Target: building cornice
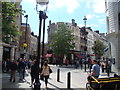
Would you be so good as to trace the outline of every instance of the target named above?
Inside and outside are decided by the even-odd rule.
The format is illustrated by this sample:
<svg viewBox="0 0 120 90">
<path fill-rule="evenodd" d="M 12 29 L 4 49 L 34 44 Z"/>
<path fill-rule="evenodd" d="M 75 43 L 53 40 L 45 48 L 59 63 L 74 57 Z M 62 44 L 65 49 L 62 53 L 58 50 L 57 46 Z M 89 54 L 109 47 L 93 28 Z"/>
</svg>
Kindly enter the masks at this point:
<svg viewBox="0 0 120 90">
<path fill-rule="evenodd" d="M 18 46 L 7 44 L 3 42 L 0 44 L 0 45 L 8 47 L 17 48 L 18 48 Z"/>
<path fill-rule="evenodd" d="M 116 38 L 120 37 L 120 33 L 112 32 L 114 33 L 110 33 L 106 35 L 106 39 L 109 40 L 113 38 Z"/>
</svg>

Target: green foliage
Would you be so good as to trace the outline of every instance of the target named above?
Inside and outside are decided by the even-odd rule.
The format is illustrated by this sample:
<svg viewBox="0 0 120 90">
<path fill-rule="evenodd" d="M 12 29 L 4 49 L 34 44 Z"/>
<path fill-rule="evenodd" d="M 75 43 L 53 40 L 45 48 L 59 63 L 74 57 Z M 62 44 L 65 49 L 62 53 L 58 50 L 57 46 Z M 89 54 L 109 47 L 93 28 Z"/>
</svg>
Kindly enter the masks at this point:
<svg viewBox="0 0 120 90">
<path fill-rule="evenodd" d="M 19 35 L 19 31 L 17 31 L 17 27 L 15 23 L 17 19 L 16 20 L 16 16 L 19 14 L 22 14 L 22 10 L 20 8 L 16 8 L 16 7 L 18 3 L 4 2 L 2 2 L 2 19 L 1 17 L 2 21 L 2 38 L 3 42 L 9 43 L 11 37 L 12 38 L 13 38 Z"/>
<path fill-rule="evenodd" d="M 104 54 L 104 49 L 107 47 L 103 44 L 104 43 L 99 40 L 96 40 L 96 42 L 92 48 L 92 49 L 94 52 L 96 59 L 100 59 L 102 55 L 103 57 Z"/>
<path fill-rule="evenodd" d="M 74 47 L 71 42 L 74 40 L 74 36 L 72 35 L 72 31 L 68 29 L 66 25 L 64 24 L 60 24 L 58 29 L 53 35 L 52 33 L 52 38 L 50 46 L 52 49 L 55 55 L 59 56 L 60 55 L 67 54 L 70 50 L 74 48 Z"/>
</svg>

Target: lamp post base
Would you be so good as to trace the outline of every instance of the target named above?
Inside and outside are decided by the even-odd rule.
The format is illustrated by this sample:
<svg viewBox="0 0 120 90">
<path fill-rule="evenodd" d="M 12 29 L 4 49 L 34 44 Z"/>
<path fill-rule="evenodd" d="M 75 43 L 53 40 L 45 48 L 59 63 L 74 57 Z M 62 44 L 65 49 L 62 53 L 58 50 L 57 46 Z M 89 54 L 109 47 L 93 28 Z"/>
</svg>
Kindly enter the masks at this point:
<svg viewBox="0 0 120 90">
<path fill-rule="evenodd" d="M 34 83 L 34 90 L 40 90 L 41 83 L 39 81 L 38 83 Z"/>
</svg>

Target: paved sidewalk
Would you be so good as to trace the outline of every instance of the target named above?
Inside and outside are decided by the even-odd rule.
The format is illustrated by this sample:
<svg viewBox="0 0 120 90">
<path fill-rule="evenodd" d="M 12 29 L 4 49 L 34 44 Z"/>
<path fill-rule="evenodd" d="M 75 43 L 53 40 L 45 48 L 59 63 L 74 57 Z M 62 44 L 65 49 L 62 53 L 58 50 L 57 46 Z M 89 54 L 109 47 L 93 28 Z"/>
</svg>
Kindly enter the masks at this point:
<svg viewBox="0 0 120 90">
<path fill-rule="evenodd" d="M 85 73 L 83 68 L 83 70 L 79 69 L 75 69 L 69 66 L 68 67 L 64 66 L 61 67 L 53 65 L 50 65 L 50 66 L 53 71 L 53 72 L 50 76 L 49 82 L 48 85 L 49 89 L 55 89 L 53 90 L 59 89 L 57 90 L 62 89 L 60 90 L 64 89 L 62 88 L 67 89 L 67 75 L 69 71 L 71 74 L 71 87 L 72 89 L 85 90 L 86 86 L 87 78 L 88 74 L 86 71 Z M 3 73 L 2 76 L 2 88 L 7 88 L 7 89 L 8 90 L 8 88 L 11 88 L 11 90 L 13 90 L 14 87 L 15 89 L 16 90 L 28 90 L 26 89 L 32 90 L 32 88 L 30 86 L 30 82 L 31 80 L 29 72 L 26 76 L 24 81 L 19 81 L 19 76 L 17 72 L 16 82 L 15 83 L 11 82 L 9 82 L 10 75 L 7 73 Z M 60 82 L 57 82 L 57 70 L 60 69 Z M 40 80 L 42 90 L 43 89 L 45 89 L 45 85 L 44 81 Z M 108 74 L 104 73 L 101 73 L 100 77 L 107 77 L 106 75 Z M 5 89 L 3 89 L 3 90 L 7 90 Z M 112 77 L 112 74 L 111 75 Z"/>
</svg>

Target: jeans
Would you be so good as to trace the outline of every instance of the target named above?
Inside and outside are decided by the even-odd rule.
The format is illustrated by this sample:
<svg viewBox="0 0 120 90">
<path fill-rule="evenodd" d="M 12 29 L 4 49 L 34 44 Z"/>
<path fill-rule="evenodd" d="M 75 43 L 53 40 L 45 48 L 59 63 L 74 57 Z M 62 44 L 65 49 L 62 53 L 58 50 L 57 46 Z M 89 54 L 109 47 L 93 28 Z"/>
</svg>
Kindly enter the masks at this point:
<svg viewBox="0 0 120 90">
<path fill-rule="evenodd" d="M 23 69 L 20 69 L 19 72 L 20 79 L 23 79 Z"/>
<path fill-rule="evenodd" d="M 47 86 L 49 75 L 45 76 L 44 75 L 45 81 L 45 82 L 46 88 Z"/>
<path fill-rule="evenodd" d="M 12 70 L 11 73 L 10 81 L 14 80 L 12 81 L 15 82 L 16 72 L 16 70 Z"/>
</svg>

